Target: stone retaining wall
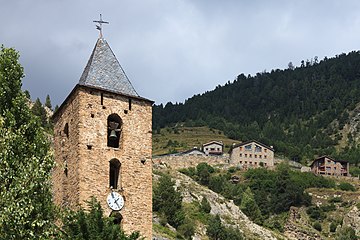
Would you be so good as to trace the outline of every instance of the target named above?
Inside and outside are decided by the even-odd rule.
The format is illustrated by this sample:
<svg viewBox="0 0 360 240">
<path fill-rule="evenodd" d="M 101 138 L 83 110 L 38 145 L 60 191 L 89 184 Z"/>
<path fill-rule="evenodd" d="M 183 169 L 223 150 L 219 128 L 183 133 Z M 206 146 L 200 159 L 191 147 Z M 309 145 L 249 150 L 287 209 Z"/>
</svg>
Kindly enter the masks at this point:
<svg viewBox="0 0 360 240">
<path fill-rule="evenodd" d="M 200 163 L 205 162 L 209 164 L 210 165 L 229 165 L 229 155 L 217 156 L 201 156 L 187 155 L 189 156 L 183 155 L 167 155 L 163 156 L 157 156 L 153 157 L 152 162 L 153 160 L 153 167 L 156 168 L 169 167 L 173 169 L 179 169 L 198 166 L 197 165 Z"/>
</svg>

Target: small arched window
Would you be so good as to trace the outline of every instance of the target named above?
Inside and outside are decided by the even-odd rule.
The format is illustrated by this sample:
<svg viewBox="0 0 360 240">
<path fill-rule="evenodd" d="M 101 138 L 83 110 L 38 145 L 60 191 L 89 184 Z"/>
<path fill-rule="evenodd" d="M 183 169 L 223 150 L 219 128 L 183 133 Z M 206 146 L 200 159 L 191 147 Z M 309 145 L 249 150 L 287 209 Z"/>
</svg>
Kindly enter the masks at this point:
<svg viewBox="0 0 360 240">
<path fill-rule="evenodd" d="M 121 135 L 122 125 L 122 121 L 120 117 L 116 114 L 112 114 L 108 116 L 107 123 L 107 146 L 115 148 L 119 148 L 119 144 Z"/>
<path fill-rule="evenodd" d="M 118 212 L 113 211 L 110 215 L 111 218 L 113 218 L 113 222 L 116 226 L 117 225 L 121 224 L 122 219 L 123 219 L 122 215 Z"/>
<path fill-rule="evenodd" d="M 120 170 L 121 164 L 119 160 L 117 159 L 112 159 L 111 161 L 110 159 L 110 163 L 109 180 L 109 187 L 113 189 L 118 189 L 119 185 L 120 174 Z"/>
</svg>

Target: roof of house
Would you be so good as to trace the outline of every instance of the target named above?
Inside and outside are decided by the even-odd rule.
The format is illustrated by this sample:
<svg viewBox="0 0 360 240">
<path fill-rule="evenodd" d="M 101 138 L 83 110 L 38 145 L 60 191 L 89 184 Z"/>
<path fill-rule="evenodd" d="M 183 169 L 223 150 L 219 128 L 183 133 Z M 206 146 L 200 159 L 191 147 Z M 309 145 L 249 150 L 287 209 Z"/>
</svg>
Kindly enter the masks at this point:
<svg viewBox="0 0 360 240">
<path fill-rule="evenodd" d="M 182 155 L 188 154 L 192 152 L 199 152 L 205 155 L 205 153 L 201 150 L 197 148 L 194 148 L 190 149 L 186 151 L 179 153 Z"/>
<path fill-rule="evenodd" d="M 274 151 L 273 147 L 270 147 L 266 145 L 255 140 L 251 140 L 244 142 L 233 145 L 230 149 L 230 153 L 232 150 L 232 149 L 245 145 L 246 145 L 253 142 L 256 144 L 266 148 L 272 151 Z"/>
<path fill-rule="evenodd" d="M 201 146 L 205 146 L 213 144 L 217 144 L 223 146 L 224 145 L 222 141 L 211 141 L 207 143 L 205 143 Z"/>
<path fill-rule="evenodd" d="M 124 94 L 129 96 L 140 97 L 135 90 L 115 56 L 113 52 L 108 44 L 105 39 L 99 38 L 97 41 L 92 53 L 85 68 L 79 81 L 79 85 L 83 85 L 91 87 L 99 88 L 105 90 L 112 91 L 120 94 Z"/>
<path fill-rule="evenodd" d="M 324 155 L 324 156 L 319 157 L 314 160 L 311 164 L 310 167 L 316 162 L 316 161 L 321 160 L 325 158 L 327 158 L 335 162 L 346 163 L 348 163 L 348 161 L 344 160 L 337 160 L 328 156 Z"/>
</svg>

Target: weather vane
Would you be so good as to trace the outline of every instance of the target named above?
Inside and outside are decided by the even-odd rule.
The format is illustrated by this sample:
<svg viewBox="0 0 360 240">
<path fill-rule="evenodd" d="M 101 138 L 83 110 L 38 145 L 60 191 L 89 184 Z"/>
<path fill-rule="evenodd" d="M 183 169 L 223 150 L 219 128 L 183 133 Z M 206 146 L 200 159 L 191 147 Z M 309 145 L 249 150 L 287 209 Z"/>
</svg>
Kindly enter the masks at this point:
<svg viewBox="0 0 360 240">
<path fill-rule="evenodd" d="M 103 22 L 105 24 L 109 24 L 109 22 L 103 21 L 102 18 L 102 14 L 100 14 L 100 20 L 94 20 L 93 22 L 99 23 L 99 25 L 96 25 L 96 29 L 100 31 L 100 38 L 101 38 L 103 37 L 102 32 L 102 26 Z"/>
</svg>

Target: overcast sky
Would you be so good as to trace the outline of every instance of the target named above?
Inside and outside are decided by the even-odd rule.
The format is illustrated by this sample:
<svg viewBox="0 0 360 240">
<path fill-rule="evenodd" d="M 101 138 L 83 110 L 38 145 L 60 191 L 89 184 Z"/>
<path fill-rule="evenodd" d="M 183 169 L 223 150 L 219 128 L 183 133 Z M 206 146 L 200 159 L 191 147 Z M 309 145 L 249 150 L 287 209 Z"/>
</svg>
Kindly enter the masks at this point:
<svg viewBox="0 0 360 240">
<path fill-rule="evenodd" d="M 320 60 L 325 56 L 331 57 L 338 54 L 360 49 L 360 1 L 356 0 L 293 0 L 280 1 L 256 0 L 102 0 L 0 0 L 1 19 L 0 24 L 0 43 L 8 47 L 15 47 L 21 54 L 20 60 L 24 67 L 26 76 L 23 81 L 23 88 L 29 90 L 33 99 L 37 97 L 44 101 L 47 94 L 51 96 L 53 104 L 61 104 L 66 97 L 77 83 L 88 60 L 99 35 L 92 20 L 98 20 L 100 12 L 110 24 L 104 26 L 104 37 L 108 42 L 138 93 L 142 96 L 156 101 L 156 103 L 181 102 L 195 94 L 201 93 L 234 80 L 239 73 L 254 75 L 258 72 L 279 68 L 286 68 L 290 60 L 298 67 L 301 61 L 318 56 Z"/>
</svg>

